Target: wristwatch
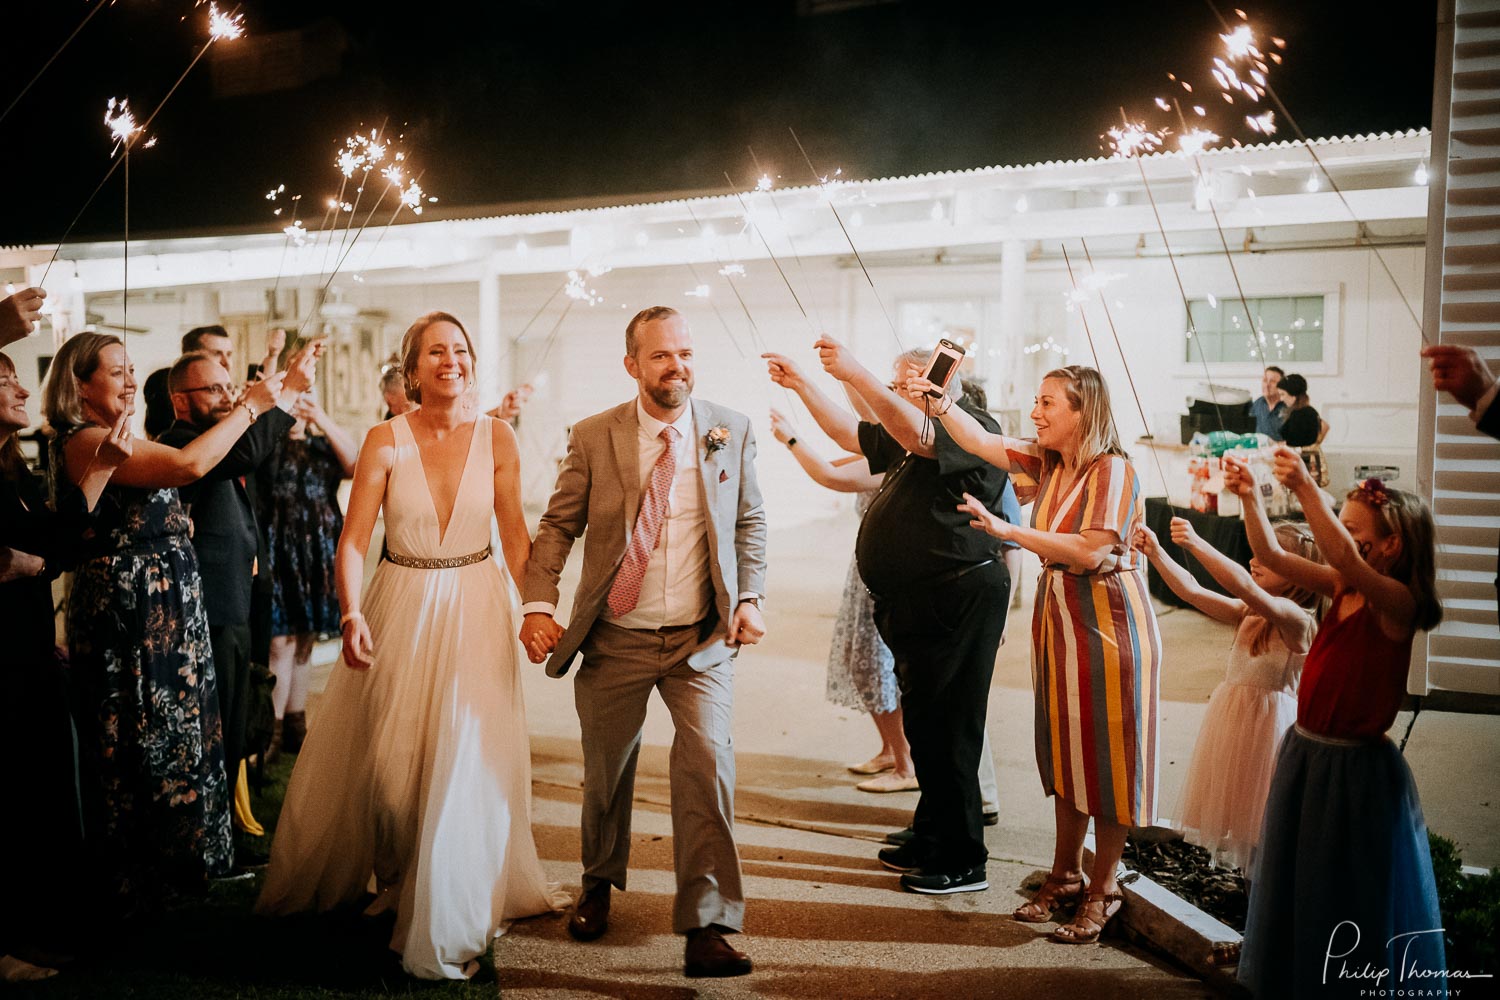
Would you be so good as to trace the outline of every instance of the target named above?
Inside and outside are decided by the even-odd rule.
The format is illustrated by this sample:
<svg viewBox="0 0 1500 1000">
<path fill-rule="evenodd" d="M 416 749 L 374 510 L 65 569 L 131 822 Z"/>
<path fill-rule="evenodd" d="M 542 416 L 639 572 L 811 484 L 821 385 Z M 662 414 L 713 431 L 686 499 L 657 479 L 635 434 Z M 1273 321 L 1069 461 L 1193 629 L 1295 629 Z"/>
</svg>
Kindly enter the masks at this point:
<svg viewBox="0 0 1500 1000">
<path fill-rule="evenodd" d="M 756 596 L 748 596 L 740 598 L 739 603 L 750 603 L 760 609 L 762 598 L 758 595 Z"/>
</svg>

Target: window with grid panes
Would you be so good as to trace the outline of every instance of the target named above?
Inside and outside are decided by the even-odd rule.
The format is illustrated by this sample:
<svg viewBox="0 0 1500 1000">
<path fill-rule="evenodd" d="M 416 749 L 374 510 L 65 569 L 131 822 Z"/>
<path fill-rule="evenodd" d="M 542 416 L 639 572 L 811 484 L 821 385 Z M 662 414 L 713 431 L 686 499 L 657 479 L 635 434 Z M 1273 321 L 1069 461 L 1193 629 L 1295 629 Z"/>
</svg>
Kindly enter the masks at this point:
<svg viewBox="0 0 1500 1000">
<path fill-rule="evenodd" d="M 1184 344 L 1184 360 L 1195 364 L 1205 359 L 1208 363 L 1315 363 L 1324 360 L 1324 295 L 1218 299 L 1208 298 L 1189 301 L 1193 323 Z M 1247 322 L 1246 305 L 1251 316 Z"/>
</svg>

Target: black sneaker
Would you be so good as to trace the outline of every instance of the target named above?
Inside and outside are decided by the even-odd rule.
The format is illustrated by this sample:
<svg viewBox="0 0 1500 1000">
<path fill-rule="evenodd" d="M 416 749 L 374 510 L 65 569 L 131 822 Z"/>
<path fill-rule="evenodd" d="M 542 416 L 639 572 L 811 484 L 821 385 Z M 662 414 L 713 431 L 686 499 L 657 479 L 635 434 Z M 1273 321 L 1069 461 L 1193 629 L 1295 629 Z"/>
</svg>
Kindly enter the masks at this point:
<svg viewBox="0 0 1500 1000">
<path fill-rule="evenodd" d="M 996 826 L 999 822 L 999 814 L 997 810 L 994 812 L 984 812 L 982 816 L 983 826 Z"/>
<path fill-rule="evenodd" d="M 914 872 L 920 868 L 919 860 L 912 849 L 912 844 L 908 842 L 899 846 L 883 848 L 878 853 L 877 858 L 883 866 L 893 871 L 905 873 Z"/>
<path fill-rule="evenodd" d="M 912 840 L 915 835 L 914 829 L 909 826 L 902 830 L 888 834 L 883 838 L 885 843 L 894 846 L 900 846 Z"/>
<path fill-rule="evenodd" d="M 963 892 L 985 891 L 989 888 L 984 866 L 977 866 L 972 868 L 951 873 L 931 873 L 924 871 L 909 872 L 901 876 L 900 881 L 901 886 L 908 891 L 926 894 L 949 894 Z"/>
</svg>

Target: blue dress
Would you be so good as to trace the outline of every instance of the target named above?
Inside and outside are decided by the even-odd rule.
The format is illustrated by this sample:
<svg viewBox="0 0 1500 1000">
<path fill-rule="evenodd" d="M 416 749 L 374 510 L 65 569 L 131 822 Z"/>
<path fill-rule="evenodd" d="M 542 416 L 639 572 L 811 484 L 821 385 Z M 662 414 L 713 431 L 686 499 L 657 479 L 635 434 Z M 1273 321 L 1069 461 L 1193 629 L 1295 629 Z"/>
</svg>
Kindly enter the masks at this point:
<svg viewBox="0 0 1500 1000">
<path fill-rule="evenodd" d="M 71 670 L 81 699 L 78 715 L 80 754 L 85 774 L 84 809 L 98 829 L 91 831 L 115 888 L 125 896 L 171 884 L 191 888 L 230 869 L 233 859 L 229 787 L 226 777 L 215 674 L 196 554 L 189 540 L 189 522 L 174 488 L 142 489 L 109 485 L 98 503 L 94 535 L 75 574 L 66 614 Z M 65 488 L 63 452 L 70 430 L 52 443 L 57 482 Z"/>
<path fill-rule="evenodd" d="M 267 535 L 268 563 L 266 569 L 272 581 L 272 635 L 333 634 L 340 631 L 334 564 L 337 544 L 344 522 L 337 500 L 337 492 L 345 471 L 325 436 L 310 436 L 300 439 L 282 438 L 266 462 L 261 473 L 258 519 Z"/>
</svg>

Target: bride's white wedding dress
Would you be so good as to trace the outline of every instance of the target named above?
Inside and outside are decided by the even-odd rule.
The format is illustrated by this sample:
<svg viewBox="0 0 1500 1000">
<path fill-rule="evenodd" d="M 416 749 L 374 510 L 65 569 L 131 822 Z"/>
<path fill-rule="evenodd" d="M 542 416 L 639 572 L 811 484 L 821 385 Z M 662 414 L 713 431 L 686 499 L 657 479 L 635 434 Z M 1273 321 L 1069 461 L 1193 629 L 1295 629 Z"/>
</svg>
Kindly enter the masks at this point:
<svg viewBox="0 0 1500 1000">
<path fill-rule="evenodd" d="M 391 944 L 409 973 L 426 978 L 463 978 L 467 962 L 483 954 L 509 920 L 566 907 L 568 899 L 546 880 L 531 831 L 529 741 L 520 680 L 515 599 L 498 550 L 490 558 L 454 568 L 413 568 L 382 559 L 362 602 L 374 644 L 374 664 L 367 672 L 336 665 L 292 776 L 275 834 L 270 870 L 256 909 L 265 915 L 328 909 L 378 890 L 372 912 L 395 907 L 397 918 Z M 400 560 L 458 560 L 489 547 L 494 506 L 492 419 L 481 415 L 475 427 L 451 519 L 442 533 L 417 445 L 404 415 L 392 420 L 396 449 L 383 507 L 387 550 Z"/>
</svg>

